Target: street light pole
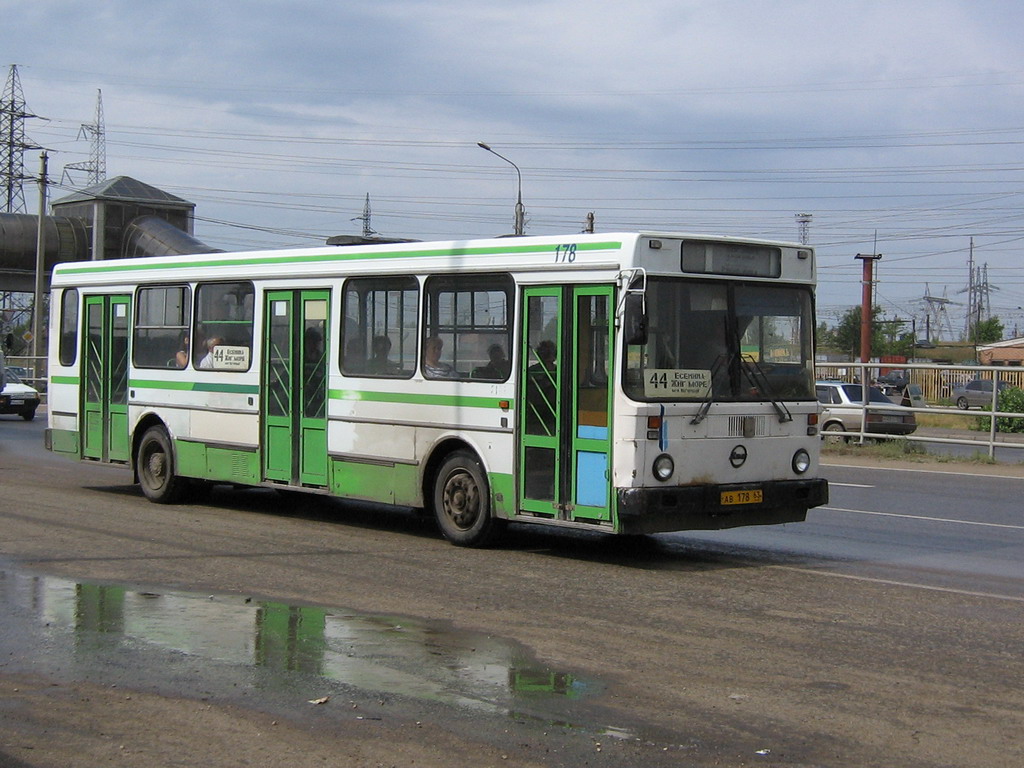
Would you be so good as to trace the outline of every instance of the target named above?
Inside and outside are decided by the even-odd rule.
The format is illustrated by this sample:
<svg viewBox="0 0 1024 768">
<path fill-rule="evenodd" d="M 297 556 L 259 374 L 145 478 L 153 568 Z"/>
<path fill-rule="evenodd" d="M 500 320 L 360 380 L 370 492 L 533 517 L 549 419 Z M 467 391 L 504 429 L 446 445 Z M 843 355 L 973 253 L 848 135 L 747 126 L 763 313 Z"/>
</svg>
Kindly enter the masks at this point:
<svg viewBox="0 0 1024 768">
<path fill-rule="evenodd" d="M 522 186 L 521 173 L 519 167 L 513 162 L 494 150 L 484 142 L 477 142 L 478 146 L 493 154 L 513 166 L 516 171 L 518 183 L 517 200 L 515 207 L 514 232 L 515 236 L 522 236 L 524 233 L 524 227 L 525 211 L 522 200 Z"/>
</svg>

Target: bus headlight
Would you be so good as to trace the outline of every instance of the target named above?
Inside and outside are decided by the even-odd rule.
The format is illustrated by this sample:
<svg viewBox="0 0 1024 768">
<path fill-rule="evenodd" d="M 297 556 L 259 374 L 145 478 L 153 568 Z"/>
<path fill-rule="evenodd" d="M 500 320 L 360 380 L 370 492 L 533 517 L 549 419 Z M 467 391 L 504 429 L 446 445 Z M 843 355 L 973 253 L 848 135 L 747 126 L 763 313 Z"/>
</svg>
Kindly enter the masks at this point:
<svg viewBox="0 0 1024 768">
<path fill-rule="evenodd" d="M 792 468 L 796 474 L 804 474 L 809 469 L 811 462 L 808 452 L 804 449 L 800 449 L 793 455 L 792 462 Z"/>
<path fill-rule="evenodd" d="M 652 470 L 656 479 L 663 482 L 669 480 L 672 476 L 674 472 L 674 462 L 671 456 L 667 454 L 661 454 L 654 460 Z"/>
</svg>

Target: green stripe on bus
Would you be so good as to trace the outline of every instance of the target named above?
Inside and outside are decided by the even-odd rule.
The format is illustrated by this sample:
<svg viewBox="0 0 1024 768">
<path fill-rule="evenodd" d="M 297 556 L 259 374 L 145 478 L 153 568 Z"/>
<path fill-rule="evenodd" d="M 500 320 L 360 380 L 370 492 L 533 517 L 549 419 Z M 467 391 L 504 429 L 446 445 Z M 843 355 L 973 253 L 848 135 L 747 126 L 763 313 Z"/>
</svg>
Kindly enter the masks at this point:
<svg viewBox="0 0 1024 768">
<path fill-rule="evenodd" d="M 60 266 L 59 274 L 93 274 L 109 272 L 180 269 L 191 269 L 200 267 L 249 266 L 284 264 L 318 263 L 338 261 L 455 256 L 475 256 L 505 254 L 553 253 L 564 245 L 554 243 L 513 246 L 501 246 L 401 251 L 391 251 L 378 253 L 334 252 L 325 254 L 303 255 L 252 256 L 244 259 L 219 257 L 201 259 L 197 258 L 171 263 L 154 263 L 144 259 L 133 260 L 127 264 L 92 263 L 80 266 Z M 576 252 L 621 249 L 621 242 L 610 241 L 595 243 L 576 243 Z"/>
<path fill-rule="evenodd" d="M 492 397 L 473 397 L 457 395 L 432 395 L 351 390 L 339 390 L 331 389 L 329 398 L 337 400 L 351 400 L 368 402 L 399 403 L 419 405 L 436 405 L 441 406 L 485 408 L 498 409 L 504 407 L 508 409 L 511 404 L 511 400 Z"/>
<path fill-rule="evenodd" d="M 259 394 L 259 385 L 248 385 L 213 383 L 181 381 L 147 380 L 130 380 L 129 386 L 144 389 L 157 389 L 177 391 L 188 391 L 245 394 Z"/>
<path fill-rule="evenodd" d="M 76 376 L 60 376 L 56 375 L 51 377 L 51 383 L 58 384 L 64 384 L 79 385 L 80 381 L 80 378 Z"/>
</svg>

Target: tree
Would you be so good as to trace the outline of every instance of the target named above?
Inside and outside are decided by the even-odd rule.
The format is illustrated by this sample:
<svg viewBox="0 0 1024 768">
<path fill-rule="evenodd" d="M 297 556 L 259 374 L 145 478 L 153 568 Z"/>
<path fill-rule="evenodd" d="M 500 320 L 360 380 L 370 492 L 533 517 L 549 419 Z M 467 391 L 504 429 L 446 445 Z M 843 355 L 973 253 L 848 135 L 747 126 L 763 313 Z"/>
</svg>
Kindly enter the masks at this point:
<svg viewBox="0 0 1024 768">
<path fill-rule="evenodd" d="M 1004 332 L 1004 326 L 997 316 L 992 316 L 987 319 L 978 322 L 972 326 L 971 339 L 976 344 L 987 344 L 996 342 L 1002 340 Z"/>
<path fill-rule="evenodd" d="M 855 306 L 845 312 L 832 332 L 828 334 L 830 345 L 838 351 L 850 354 L 851 359 L 859 359 L 861 351 L 860 347 L 861 331 L 861 306 Z M 887 346 L 881 326 L 877 321 L 881 308 L 873 307 L 871 321 L 871 354 L 875 355 L 886 352 Z"/>
</svg>

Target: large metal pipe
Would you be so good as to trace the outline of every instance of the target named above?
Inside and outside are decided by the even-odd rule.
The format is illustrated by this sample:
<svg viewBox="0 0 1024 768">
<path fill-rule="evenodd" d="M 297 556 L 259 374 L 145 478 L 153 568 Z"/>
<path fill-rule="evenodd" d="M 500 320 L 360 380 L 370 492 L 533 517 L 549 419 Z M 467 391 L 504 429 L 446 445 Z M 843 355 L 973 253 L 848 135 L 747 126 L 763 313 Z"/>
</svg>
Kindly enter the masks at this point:
<svg viewBox="0 0 1024 768">
<path fill-rule="evenodd" d="M 36 215 L 0 213 L 0 291 L 34 291 L 37 241 L 41 222 Z M 50 273 L 54 265 L 60 262 L 88 259 L 88 234 L 85 222 L 79 218 L 43 217 L 44 262 L 46 274 Z"/>
<path fill-rule="evenodd" d="M 205 244 L 161 218 L 151 215 L 136 218 L 126 227 L 123 237 L 122 257 L 140 257 L 221 252 Z"/>
<path fill-rule="evenodd" d="M 37 243 L 40 220 L 36 215 L 0 213 L 0 291 L 31 292 L 34 288 Z M 121 255 L 127 257 L 143 257 L 195 253 L 220 252 L 156 216 L 143 216 L 132 221 L 123 233 Z M 90 259 L 90 241 L 87 222 L 82 218 L 46 216 L 42 221 L 44 249 L 44 261 L 47 285 L 54 265 L 60 262 L 81 261 Z"/>
</svg>

